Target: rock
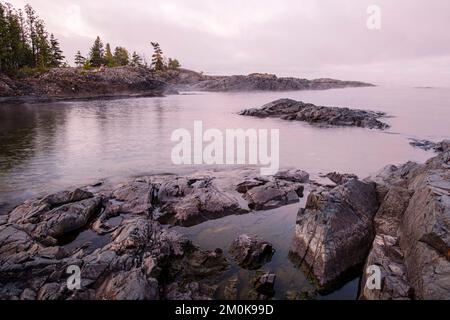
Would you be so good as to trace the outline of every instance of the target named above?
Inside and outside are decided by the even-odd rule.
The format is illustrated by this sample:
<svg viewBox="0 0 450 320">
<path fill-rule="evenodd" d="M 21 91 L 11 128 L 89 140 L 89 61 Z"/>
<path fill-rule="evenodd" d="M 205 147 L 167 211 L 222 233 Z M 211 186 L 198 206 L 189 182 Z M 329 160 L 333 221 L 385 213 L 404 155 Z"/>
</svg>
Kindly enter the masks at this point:
<svg viewBox="0 0 450 320">
<path fill-rule="evenodd" d="M 382 234 L 375 237 L 372 247 L 366 262 L 361 283 L 360 294 L 359 298 L 365 300 L 403 300 L 412 298 L 412 289 L 409 285 L 405 266 L 403 262 L 403 254 L 399 246 L 397 237 Z M 381 289 L 372 288 L 367 285 L 369 273 L 368 273 L 370 265 L 380 268 L 381 284 Z"/>
<path fill-rule="evenodd" d="M 376 182 L 381 205 L 374 219 L 377 233 L 366 263 L 366 268 L 371 265 L 377 265 L 381 268 L 382 282 L 380 290 L 369 290 L 364 286 L 368 275 L 362 277 L 360 299 L 447 299 L 450 291 L 450 258 L 449 254 L 450 244 L 450 154 L 445 141 L 437 145 L 442 145 L 441 153 L 429 160 L 424 164 L 407 163 L 399 167 L 393 166 L 387 167 L 372 178 Z"/>
<path fill-rule="evenodd" d="M 294 238 L 291 245 L 290 253 L 301 265 L 305 264 L 315 278 L 320 289 L 326 290 L 332 287 L 351 274 L 364 263 L 374 236 L 374 231 L 372 220 L 378 208 L 378 203 L 374 183 L 367 183 L 354 179 L 332 189 L 313 192 L 309 194 L 305 209 L 301 208 L 298 214 Z"/>
<path fill-rule="evenodd" d="M 143 270 L 136 269 L 126 272 L 123 271 L 113 275 L 105 281 L 97 294 L 97 299 L 118 300 L 153 300 L 158 299 L 159 290 L 158 287 L 158 281 L 153 278 L 146 278 L 142 271 Z"/>
<path fill-rule="evenodd" d="M 278 173 L 274 175 L 275 178 L 288 181 L 300 183 L 305 183 L 309 182 L 309 174 L 306 172 L 302 170 L 285 170 L 281 171 L 278 171 Z"/>
<path fill-rule="evenodd" d="M 237 300 L 238 298 L 238 290 L 237 286 L 238 282 L 238 278 L 235 276 L 234 276 L 228 280 L 226 285 L 224 289 L 224 298 L 227 300 Z"/>
<path fill-rule="evenodd" d="M 243 268 L 252 270 L 260 268 L 262 265 L 271 260 L 274 250 L 271 244 L 255 236 L 251 236 L 243 234 L 241 235 L 233 241 L 229 249 L 229 254 L 233 257 L 237 264 Z"/>
<path fill-rule="evenodd" d="M 433 142 L 428 140 L 420 139 L 410 138 L 411 142 L 409 142 L 410 145 L 414 147 L 416 147 L 422 149 L 426 151 L 430 150 L 434 150 L 437 148 L 437 144 Z"/>
<path fill-rule="evenodd" d="M 201 81 L 197 83 L 191 84 L 188 88 L 195 91 L 277 91 L 283 91 L 321 89 L 339 88 L 348 87 L 356 87 L 373 86 L 370 84 L 353 81 L 343 81 L 331 79 L 317 79 L 311 80 L 288 77 L 278 77 L 272 74 L 255 73 L 247 75 L 219 76 L 215 77 L 211 76 L 206 77 Z"/>
<path fill-rule="evenodd" d="M 238 200 L 231 195 L 219 189 L 211 178 L 207 177 L 192 178 L 188 177 L 172 177 L 154 185 L 156 195 L 154 201 L 160 208 L 159 214 L 157 218 L 161 223 L 174 225 L 191 226 L 210 219 L 215 219 L 232 214 L 241 214 L 247 212 L 246 208 L 242 208 Z"/>
<path fill-rule="evenodd" d="M 299 197 L 303 197 L 304 186 L 298 183 L 292 182 L 288 180 L 275 179 L 264 181 L 252 179 L 254 180 L 248 180 L 238 185 L 237 190 L 242 191 L 246 190 L 242 198 L 247 199 L 249 208 L 253 210 L 266 210 L 297 202 L 299 201 Z"/>
<path fill-rule="evenodd" d="M 386 129 L 390 127 L 387 124 L 377 120 L 386 115 L 381 112 L 377 112 L 355 109 L 332 107 L 319 106 L 290 99 L 279 99 L 265 105 L 258 109 L 254 108 L 241 111 L 239 115 L 259 117 L 263 118 L 268 117 L 276 117 L 288 120 L 304 121 L 311 124 L 333 126 L 352 126 L 374 129 Z"/>
<path fill-rule="evenodd" d="M 356 175 L 352 174 L 343 174 L 335 172 L 333 172 L 326 174 L 326 177 L 330 179 L 333 182 L 338 185 L 343 184 L 352 179 L 358 179 L 358 177 Z"/>
<path fill-rule="evenodd" d="M 450 291 L 450 169 L 440 169 L 426 171 L 411 182 L 408 186 L 415 191 L 404 214 L 399 230 L 400 236 L 400 245 L 404 252 L 406 266 L 410 283 L 417 299 L 447 299 Z"/>
<path fill-rule="evenodd" d="M 169 285 L 165 288 L 165 297 L 169 300 L 211 300 L 214 296 L 217 287 L 203 284 L 196 282 L 190 282 L 190 283 L 183 285 L 177 283 L 173 283 Z"/>
<path fill-rule="evenodd" d="M 286 293 L 286 300 L 315 300 L 317 296 L 317 292 L 315 291 L 303 290 L 299 292 L 294 290 L 288 290 Z"/>
<path fill-rule="evenodd" d="M 267 298 L 273 297 L 275 293 L 274 291 L 274 287 L 276 276 L 274 273 L 268 272 L 257 272 L 257 273 L 251 281 L 253 287 L 258 293 L 263 295 Z"/>
</svg>

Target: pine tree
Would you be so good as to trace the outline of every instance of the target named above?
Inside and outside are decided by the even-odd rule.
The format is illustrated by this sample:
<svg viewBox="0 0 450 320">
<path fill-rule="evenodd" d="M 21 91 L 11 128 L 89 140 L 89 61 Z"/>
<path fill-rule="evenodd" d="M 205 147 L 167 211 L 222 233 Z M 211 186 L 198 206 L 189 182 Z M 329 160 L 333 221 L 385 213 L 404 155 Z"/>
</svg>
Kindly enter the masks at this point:
<svg viewBox="0 0 450 320">
<path fill-rule="evenodd" d="M 78 67 L 82 67 L 86 61 L 86 58 L 81 55 L 80 51 L 77 51 L 77 52 L 74 59 L 75 63 L 76 66 Z"/>
<path fill-rule="evenodd" d="M 130 63 L 132 66 L 139 67 L 143 65 L 142 63 L 142 59 L 140 55 L 135 52 L 137 51 L 134 51 L 132 55 L 131 63 Z"/>
<path fill-rule="evenodd" d="M 151 65 L 152 70 L 156 71 L 160 71 L 164 70 L 164 62 L 163 53 L 160 47 L 159 43 L 155 42 L 151 42 L 154 52 L 152 56 L 152 60 Z"/>
<path fill-rule="evenodd" d="M 55 67 L 60 67 L 62 63 L 65 58 L 62 53 L 62 50 L 60 49 L 58 40 L 55 38 L 53 34 L 51 34 L 50 37 L 51 57 L 51 61 L 50 66 Z"/>
<path fill-rule="evenodd" d="M 169 58 L 168 61 L 168 68 L 171 69 L 175 69 L 173 70 L 180 68 L 181 66 L 181 65 L 177 59 L 175 59 Z"/>
<path fill-rule="evenodd" d="M 111 51 L 111 48 L 109 43 L 107 43 L 105 48 L 104 59 L 105 64 L 109 67 L 111 67 L 115 66 L 114 56 L 113 55 Z"/>
<path fill-rule="evenodd" d="M 104 62 L 104 53 L 103 44 L 99 36 L 98 35 L 90 51 L 89 58 L 90 62 L 90 66 L 95 67 L 100 67 Z"/>
<path fill-rule="evenodd" d="M 129 64 L 129 54 L 127 50 L 123 47 L 116 47 L 115 50 L 114 55 L 114 59 L 115 65 L 120 66 L 125 66 Z"/>
<path fill-rule="evenodd" d="M 51 46 L 48 37 L 47 31 L 45 29 L 44 21 L 40 19 L 35 22 L 36 35 L 37 43 L 36 41 L 37 49 L 36 53 L 37 57 L 37 62 L 36 66 L 40 68 L 46 68 L 51 66 L 52 57 Z"/>
</svg>

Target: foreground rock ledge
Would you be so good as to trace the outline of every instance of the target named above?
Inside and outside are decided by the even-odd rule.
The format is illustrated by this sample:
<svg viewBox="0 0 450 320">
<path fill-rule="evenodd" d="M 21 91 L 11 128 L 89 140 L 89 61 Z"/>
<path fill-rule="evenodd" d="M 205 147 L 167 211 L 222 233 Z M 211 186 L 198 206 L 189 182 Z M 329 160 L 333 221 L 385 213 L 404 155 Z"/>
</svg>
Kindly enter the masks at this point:
<svg viewBox="0 0 450 320">
<path fill-rule="evenodd" d="M 304 121 L 311 124 L 333 126 L 350 126 L 374 129 L 386 129 L 390 126 L 377 119 L 387 115 L 381 112 L 377 112 L 355 109 L 333 107 L 317 106 L 313 104 L 289 99 L 280 99 L 269 103 L 259 108 L 255 108 L 243 110 L 238 114 L 246 116 L 251 116 L 264 118 L 269 117 L 277 117 L 286 120 L 291 120 Z"/>
<path fill-rule="evenodd" d="M 202 251 L 181 235 L 162 227 L 161 222 L 187 226 L 232 214 L 240 214 L 251 210 L 244 197 L 247 192 L 252 191 L 252 203 L 267 204 L 272 208 L 299 200 L 300 186 L 297 180 L 307 181 L 307 174 L 298 170 L 285 172 L 282 177 L 260 177 L 251 170 L 231 175 L 227 174 L 182 176 L 164 175 L 141 178 L 116 186 L 97 186 L 60 192 L 21 204 L 0 220 L 0 299 L 161 299 L 210 299 L 214 297 L 220 275 L 230 266 L 221 249 Z M 68 266 L 78 266 L 81 271 L 81 290 L 72 291 L 67 288 Z M 269 186 L 259 191 L 245 181 L 258 181 L 257 185 L 283 185 L 282 195 Z M 269 255 L 273 252 L 270 246 L 258 242 L 256 247 L 261 248 L 263 255 Z M 265 257 L 260 256 L 256 262 L 260 264 Z"/>
</svg>

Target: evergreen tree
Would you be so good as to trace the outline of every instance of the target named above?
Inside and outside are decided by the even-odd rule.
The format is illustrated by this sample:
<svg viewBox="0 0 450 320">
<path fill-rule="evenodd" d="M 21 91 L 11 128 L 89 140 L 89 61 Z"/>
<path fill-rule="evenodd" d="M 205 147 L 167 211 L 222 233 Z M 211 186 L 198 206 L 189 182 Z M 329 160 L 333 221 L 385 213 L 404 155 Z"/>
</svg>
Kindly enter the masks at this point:
<svg viewBox="0 0 450 320">
<path fill-rule="evenodd" d="M 45 29 L 43 20 L 40 19 L 35 22 L 36 36 L 36 66 L 40 68 L 45 68 L 51 65 L 52 57 L 51 46 L 48 39 L 48 35 Z"/>
<path fill-rule="evenodd" d="M 111 51 L 111 48 L 109 43 L 107 43 L 105 48 L 104 59 L 105 64 L 109 67 L 113 67 L 115 64 L 114 57 Z"/>
<path fill-rule="evenodd" d="M 55 38 L 53 34 L 51 34 L 50 37 L 51 57 L 51 61 L 50 65 L 53 67 L 57 67 L 61 66 L 62 62 L 65 58 L 62 53 L 62 50 L 60 49 L 58 40 Z"/>
<path fill-rule="evenodd" d="M 132 55 L 131 63 L 130 63 L 132 66 L 139 67 L 143 65 L 141 56 L 134 51 Z"/>
<path fill-rule="evenodd" d="M 82 67 L 86 61 L 86 58 L 81 55 L 80 51 L 77 51 L 77 52 L 74 59 L 75 63 L 76 66 L 78 67 Z"/>
<path fill-rule="evenodd" d="M 100 67 L 104 62 L 104 53 L 103 44 L 99 36 L 98 35 L 90 51 L 89 58 L 90 62 L 90 66 L 95 67 Z"/>
<path fill-rule="evenodd" d="M 13 71 L 23 67 L 36 67 L 45 68 L 60 65 L 64 57 L 59 47 L 59 43 L 53 36 L 49 38 L 44 22 L 39 18 L 34 10 L 30 5 L 26 5 L 24 10 L 25 14 L 20 10 L 15 10 L 11 4 L 0 2 L 0 71 Z"/>
<path fill-rule="evenodd" d="M 125 66 L 129 64 L 129 54 L 127 50 L 123 47 L 116 47 L 115 50 L 114 55 L 114 59 L 115 65 L 120 66 Z"/>
<path fill-rule="evenodd" d="M 169 58 L 168 63 L 168 68 L 171 69 L 175 69 L 173 70 L 180 68 L 181 66 L 181 65 L 177 59 L 175 59 Z"/>
<path fill-rule="evenodd" d="M 151 42 L 152 47 L 154 52 L 152 56 L 151 68 L 155 71 L 160 71 L 164 70 L 164 62 L 163 53 L 160 47 L 159 43 L 155 42 Z"/>
</svg>

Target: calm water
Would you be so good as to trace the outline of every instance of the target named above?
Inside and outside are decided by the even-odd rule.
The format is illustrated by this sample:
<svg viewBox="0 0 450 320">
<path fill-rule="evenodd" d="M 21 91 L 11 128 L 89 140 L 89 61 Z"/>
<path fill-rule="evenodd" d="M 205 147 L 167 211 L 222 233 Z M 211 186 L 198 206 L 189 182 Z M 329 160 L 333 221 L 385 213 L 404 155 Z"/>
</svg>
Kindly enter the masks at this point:
<svg viewBox="0 0 450 320">
<path fill-rule="evenodd" d="M 182 173 L 200 169 L 199 167 L 177 166 L 171 164 L 170 154 L 173 144 L 170 140 L 171 132 L 177 128 L 193 129 L 193 120 L 202 120 L 205 128 L 255 128 L 280 129 L 280 167 L 295 167 L 314 173 L 334 171 L 351 172 L 363 177 L 390 163 L 401 163 L 408 160 L 423 161 L 431 157 L 432 153 L 413 148 L 408 143 L 407 138 L 421 138 L 437 141 L 450 137 L 450 88 L 425 89 L 373 87 L 318 91 L 243 93 L 199 93 L 176 95 L 163 98 L 150 98 L 104 101 L 88 101 L 16 105 L 0 104 L 0 213 L 23 199 L 75 186 L 90 184 L 102 180 L 116 181 L 126 177 L 165 172 Z M 296 289 L 307 285 L 307 281 L 286 257 L 299 204 L 283 208 L 250 215 L 228 217 L 181 230 L 204 248 L 220 247 L 226 248 L 233 237 L 242 232 L 255 233 L 274 243 L 277 252 L 268 267 L 277 272 L 277 297 L 282 298 L 281 293 L 292 286 Z M 384 119 L 392 128 L 385 131 L 354 128 L 320 128 L 299 122 L 243 117 L 236 114 L 241 109 L 260 106 L 275 99 L 286 97 L 322 105 L 339 106 L 385 111 L 393 117 Z M 356 279 L 331 297 L 355 298 Z M 244 272 L 240 271 L 240 277 L 248 277 Z M 224 166 L 219 169 L 230 169 Z"/>
</svg>

